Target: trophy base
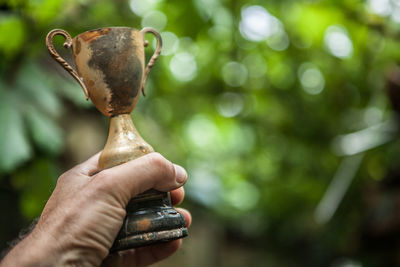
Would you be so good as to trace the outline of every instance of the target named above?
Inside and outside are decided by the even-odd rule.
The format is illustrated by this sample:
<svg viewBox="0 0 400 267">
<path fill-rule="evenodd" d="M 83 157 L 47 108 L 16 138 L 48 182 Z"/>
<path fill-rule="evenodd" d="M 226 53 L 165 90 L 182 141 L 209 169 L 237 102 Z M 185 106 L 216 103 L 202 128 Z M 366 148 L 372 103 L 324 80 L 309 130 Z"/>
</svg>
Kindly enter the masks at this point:
<svg viewBox="0 0 400 267">
<path fill-rule="evenodd" d="M 110 253 L 149 245 L 153 244 L 167 242 L 188 236 L 188 233 L 184 216 L 176 211 L 171 204 L 169 193 L 161 192 L 154 190 L 150 190 L 130 200 L 129 204 L 127 206 L 127 214 L 120 231 L 113 245 L 110 250 Z"/>
</svg>

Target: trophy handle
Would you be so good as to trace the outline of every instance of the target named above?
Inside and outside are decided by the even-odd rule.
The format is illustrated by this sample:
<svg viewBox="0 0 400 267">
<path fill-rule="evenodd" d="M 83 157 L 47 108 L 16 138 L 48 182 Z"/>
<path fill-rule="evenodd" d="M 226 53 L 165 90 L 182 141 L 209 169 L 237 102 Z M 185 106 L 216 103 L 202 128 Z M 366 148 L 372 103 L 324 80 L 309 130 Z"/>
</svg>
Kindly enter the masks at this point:
<svg viewBox="0 0 400 267">
<path fill-rule="evenodd" d="M 71 48 L 72 46 L 72 39 L 70 35 L 65 31 L 61 29 L 55 29 L 51 31 L 47 34 L 46 41 L 46 45 L 52 57 L 66 70 L 70 73 L 81 86 L 84 92 L 87 101 L 89 98 L 88 90 L 76 71 L 61 57 L 55 49 L 53 45 L 53 39 L 56 35 L 60 35 L 64 37 L 66 39 L 63 45 L 66 48 Z"/>
<path fill-rule="evenodd" d="M 147 27 L 145 28 L 144 28 L 140 31 L 143 35 L 143 39 L 144 38 L 144 34 L 149 32 L 153 34 L 157 39 L 157 46 L 155 51 L 153 55 L 147 65 L 145 71 L 143 79 L 142 86 L 141 90 L 144 96 L 146 95 L 145 92 L 145 86 L 147 77 L 156 60 L 157 60 L 161 52 L 162 46 L 162 40 L 160 34 L 155 30 L 151 28 Z M 149 42 L 145 41 L 144 41 L 144 46 L 147 46 Z"/>
</svg>

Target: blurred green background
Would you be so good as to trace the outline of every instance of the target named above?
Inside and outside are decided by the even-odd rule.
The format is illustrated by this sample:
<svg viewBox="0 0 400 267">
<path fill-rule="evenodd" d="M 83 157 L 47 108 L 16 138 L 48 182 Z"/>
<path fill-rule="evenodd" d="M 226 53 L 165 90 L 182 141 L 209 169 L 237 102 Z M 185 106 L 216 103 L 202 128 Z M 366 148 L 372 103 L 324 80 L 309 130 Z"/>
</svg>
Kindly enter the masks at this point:
<svg viewBox="0 0 400 267">
<path fill-rule="evenodd" d="M 400 109 L 400 0 L 394 0 L 305 0 L 301 1 L 189 0 L 133 0 L 129 1 L 59 0 L 0 0 L 0 250 L 6 249 L 10 241 L 40 213 L 60 174 L 103 148 L 107 137 L 108 120 L 86 101 L 79 84 L 49 56 L 45 43 L 46 34 L 53 28 L 66 29 L 73 37 L 87 30 L 108 26 L 153 27 L 162 34 L 164 45 L 163 52 L 150 74 L 147 84 L 147 97 L 142 97 L 132 114 L 133 121 L 143 137 L 168 159 L 185 167 L 191 176 L 185 187 L 187 194 L 184 204 L 193 213 L 193 224 L 181 250 L 160 266 L 400 266 L 400 145 L 397 114 Z M 55 37 L 55 45 L 60 54 L 72 64 L 71 51 L 62 47 L 63 37 Z M 154 50 L 155 42 L 150 35 L 146 36 L 151 45 L 146 50 L 148 61 Z"/>
</svg>

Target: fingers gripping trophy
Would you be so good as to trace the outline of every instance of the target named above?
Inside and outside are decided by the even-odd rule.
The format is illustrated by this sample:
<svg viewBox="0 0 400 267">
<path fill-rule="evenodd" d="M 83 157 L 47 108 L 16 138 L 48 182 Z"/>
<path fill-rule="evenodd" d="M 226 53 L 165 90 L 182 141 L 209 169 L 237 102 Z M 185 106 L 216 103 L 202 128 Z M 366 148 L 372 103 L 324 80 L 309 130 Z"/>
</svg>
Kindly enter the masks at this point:
<svg viewBox="0 0 400 267">
<path fill-rule="evenodd" d="M 98 166 L 100 170 L 115 166 L 137 158 L 154 151 L 152 147 L 144 141 L 135 128 L 130 115 L 140 97 L 141 91 L 145 96 L 145 85 L 148 74 L 161 52 L 162 42 L 160 34 L 152 28 L 145 28 L 140 30 L 124 27 L 108 27 L 85 32 L 72 39 L 66 31 L 60 29 L 56 29 L 49 32 L 46 39 L 46 44 L 52 57 L 75 78 L 82 88 L 87 99 L 91 99 L 98 110 L 110 119 L 109 135 L 105 146 L 98 161 Z M 181 238 L 187 236 L 184 216 L 172 208 L 169 193 L 150 190 L 132 198 L 126 208 L 127 214 L 122 227 L 110 251 L 113 252 Z M 54 48 L 52 41 L 55 35 L 62 35 L 65 39 L 64 47 L 72 50 L 76 71 L 60 56 Z M 146 33 L 153 33 L 158 40 L 156 50 L 145 69 L 145 57 L 144 48 L 149 43 L 143 38 Z"/>
</svg>

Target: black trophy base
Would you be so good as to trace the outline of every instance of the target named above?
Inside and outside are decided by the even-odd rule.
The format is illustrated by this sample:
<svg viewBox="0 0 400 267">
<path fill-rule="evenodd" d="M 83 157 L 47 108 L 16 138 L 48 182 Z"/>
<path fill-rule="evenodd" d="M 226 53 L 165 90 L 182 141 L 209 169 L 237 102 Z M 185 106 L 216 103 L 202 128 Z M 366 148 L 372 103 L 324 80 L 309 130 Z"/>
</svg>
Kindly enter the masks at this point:
<svg viewBox="0 0 400 267">
<path fill-rule="evenodd" d="M 171 204 L 169 193 L 154 191 L 156 190 L 151 190 L 132 199 L 127 206 L 127 214 L 120 231 L 113 245 L 110 250 L 110 253 L 149 245 L 159 243 L 166 242 L 185 237 L 189 234 L 188 233 L 184 216 L 176 211 Z"/>
</svg>

